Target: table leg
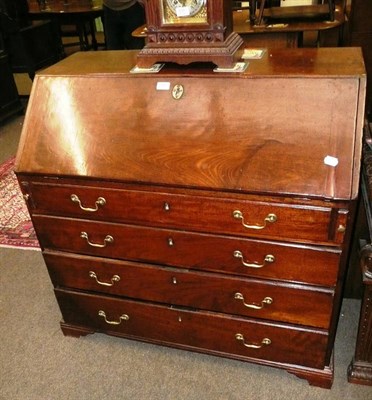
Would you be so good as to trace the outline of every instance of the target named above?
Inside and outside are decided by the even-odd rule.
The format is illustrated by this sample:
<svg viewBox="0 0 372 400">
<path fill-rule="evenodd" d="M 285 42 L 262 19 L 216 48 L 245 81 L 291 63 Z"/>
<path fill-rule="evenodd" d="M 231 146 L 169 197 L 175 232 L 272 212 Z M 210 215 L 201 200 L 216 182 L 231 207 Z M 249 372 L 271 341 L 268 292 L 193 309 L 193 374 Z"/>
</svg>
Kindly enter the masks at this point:
<svg viewBox="0 0 372 400">
<path fill-rule="evenodd" d="M 250 21 L 253 25 L 255 22 L 255 20 L 256 16 L 255 16 L 257 8 L 257 0 L 250 0 L 249 3 L 249 9 Z"/>
<path fill-rule="evenodd" d="M 94 19 L 90 19 L 89 21 L 89 25 L 92 39 L 92 47 L 95 52 L 98 48 L 97 40 L 96 38 L 95 31 L 96 27 L 95 25 L 95 21 Z"/>
</svg>

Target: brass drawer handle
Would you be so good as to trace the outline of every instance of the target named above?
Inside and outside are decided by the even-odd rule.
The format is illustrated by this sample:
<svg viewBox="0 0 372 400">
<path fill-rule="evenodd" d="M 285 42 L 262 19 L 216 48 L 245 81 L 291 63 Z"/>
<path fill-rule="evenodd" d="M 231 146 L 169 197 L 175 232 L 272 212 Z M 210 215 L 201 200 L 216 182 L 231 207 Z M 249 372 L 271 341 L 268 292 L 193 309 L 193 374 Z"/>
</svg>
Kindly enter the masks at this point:
<svg viewBox="0 0 372 400">
<path fill-rule="evenodd" d="M 82 206 L 81 200 L 79 198 L 76 194 L 71 194 L 70 198 L 72 202 L 77 203 L 82 210 L 88 212 L 94 212 L 98 211 L 99 207 L 103 207 L 106 203 L 106 202 L 105 198 L 99 196 L 95 202 L 95 208 L 86 207 Z"/>
<path fill-rule="evenodd" d="M 122 321 L 126 321 L 129 320 L 129 316 L 126 314 L 124 314 L 119 317 L 119 321 L 113 321 L 107 320 L 107 318 L 105 312 L 102 310 L 101 309 L 98 313 L 99 316 L 104 318 L 105 322 L 108 324 L 113 325 L 117 325 L 121 324 Z"/>
<path fill-rule="evenodd" d="M 113 275 L 111 279 L 111 283 L 103 282 L 98 279 L 96 273 L 93 271 L 89 271 L 89 277 L 94 278 L 99 285 L 105 286 L 109 286 L 109 287 L 113 286 L 115 282 L 119 282 L 120 280 L 120 276 L 116 275 Z"/>
<path fill-rule="evenodd" d="M 256 262 L 251 263 L 244 261 L 244 258 L 242 252 L 238 250 L 236 250 L 235 252 L 234 250 L 233 256 L 236 258 L 240 258 L 241 260 L 242 265 L 252 268 L 261 268 L 270 263 L 273 263 L 275 260 L 275 256 L 270 254 L 268 254 L 265 256 L 263 264 L 260 264 Z"/>
<path fill-rule="evenodd" d="M 233 217 L 236 219 L 240 219 L 242 223 L 243 226 L 248 229 L 252 229 L 259 230 L 264 229 L 267 225 L 268 222 L 273 223 L 277 221 L 277 217 L 276 215 L 272 213 L 268 214 L 264 220 L 264 224 L 262 225 L 255 224 L 253 225 L 245 223 L 243 214 L 240 210 L 236 210 L 234 211 L 233 212 Z"/>
<path fill-rule="evenodd" d="M 89 245 L 93 247 L 102 248 L 106 247 L 108 243 L 112 243 L 114 242 L 114 238 L 110 235 L 106 235 L 105 239 L 104 237 L 104 242 L 103 244 L 99 244 L 90 242 L 88 234 L 85 232 L 81 232 L 80 235 L 81 238 L 86 239 L 86 240 Z"/>
<path fill-rule="evenodd" d="M 241 333 L 237 333 L 235 336 L 236 340 L 243 342 L 243 345 L 246 347 L 255 349 L 259 349 L 263 347 L 264 346 L 269 345 L 271 344 L 271 340 L 268 338 L 266 338 L 262 339 L 261 344 L 253 344 L 245 343 L 245 341 L 244 337 Z"/>
<path fill-rule="evenodd" d="M 245 303 L 245 301 L 244 297 L 240 292 L 236 292 L 234 296 L 235 299 L 237 300 L 241 300 L 243 303 L 245 307 L 258 310 L 262 309 L 265 305 L 269 305 L 273 303 L 273 299 L 270 297 L 266 297 L 262 300 L 260 305 L 258 304 L 253 303 L 249 304 L 250 303 Z"/>
</svg>

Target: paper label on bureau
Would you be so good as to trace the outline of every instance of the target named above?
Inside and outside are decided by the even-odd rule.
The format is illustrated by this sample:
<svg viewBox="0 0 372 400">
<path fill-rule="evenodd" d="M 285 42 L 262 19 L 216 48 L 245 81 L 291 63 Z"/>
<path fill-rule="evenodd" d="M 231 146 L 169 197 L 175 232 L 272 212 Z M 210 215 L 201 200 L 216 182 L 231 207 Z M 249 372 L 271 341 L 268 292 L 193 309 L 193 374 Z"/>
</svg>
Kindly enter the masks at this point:
<svg viewBox="0 0 372 400">
<path fill-rule="evenodd" d="M 157 82 L 156 86 L 156 90 L 166 90 L 166 91 L 170 89 L 170 82 Z"/>
<path fill-rule="evenodd" d="M 334 167 L 336 167 L 338 164 L 338 158 L 331 156 L 327 155 L 324 159 L 324 164 Z"/>
</svg>

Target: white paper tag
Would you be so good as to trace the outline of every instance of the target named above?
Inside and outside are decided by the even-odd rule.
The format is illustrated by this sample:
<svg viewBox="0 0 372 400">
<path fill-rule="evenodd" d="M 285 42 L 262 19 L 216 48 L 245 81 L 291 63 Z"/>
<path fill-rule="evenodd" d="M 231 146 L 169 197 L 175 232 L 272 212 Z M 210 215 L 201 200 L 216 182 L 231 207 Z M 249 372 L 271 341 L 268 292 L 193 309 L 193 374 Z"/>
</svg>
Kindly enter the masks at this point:
<svg viewBox="0 0 372 400">
<path fill-rule="evenodd" d="M 132 73 L 156 73 L 160 71 L 164 65 L 165 64 L 156 63 L 158 64 L 153 64 L 151 67 L 147 68 L 141 68 L 137 66 L 133 67 L 130 71 Z"/>
<path fill-rule="evenodd" d="M 157 82 L 156 86 L 156 90 L 162 90 L 166 91 L 170 89 L 170 82 Z"/>
<path fill-rule="evenodd" d="M 261 59 L 263 56 L 266 50 L 264 49 L 255 49 L 251 48 L 253 49 L 245 49 L 241 58 L 244 59 Z"/>
<path fill-rule="evenodd" d="M 334 167 L 336 167 L 338 164 L 338 158 L 331 156 L 327 155 L 324 159 L 324 164 Z"/>
<path fill-rule="evenodd" d="M 248 62 L 237 62 L 230 68 L 219 68 L 217 67 L 212 71 L 217 72 L 233 72 L 235 73 L 244 72 L 248 66 Z"/>
<path fill-rule="evenodd" d="M 176 13 L 177 17 L 185 17 L 190 15 L 190 7 L 186 6 L 182 7 L 177 7 L 176 9 Z"/>
</svg>

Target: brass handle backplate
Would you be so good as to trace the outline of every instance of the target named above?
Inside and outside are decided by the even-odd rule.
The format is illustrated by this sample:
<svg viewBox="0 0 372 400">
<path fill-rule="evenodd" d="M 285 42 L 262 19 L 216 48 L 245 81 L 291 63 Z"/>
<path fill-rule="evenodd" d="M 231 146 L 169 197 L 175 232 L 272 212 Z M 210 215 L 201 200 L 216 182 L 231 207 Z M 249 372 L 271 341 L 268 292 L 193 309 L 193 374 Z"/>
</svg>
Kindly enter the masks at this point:
<svg viewBox="0 0 372 400">
<path fill-rule="evenodd" d="M 103 317 L 106 323 L 112 325 L 117 325 L 121 324 L 122 321 L 125 321 L 129 320 L 129 316 L 127 314 L 123 314 L 119 317 L 119 321 L 113 321 L 107 320 L 107 318 L 105 312 L 102 310 L 98 311 L 98 313 L 99 317 Z"/>
<path fill-rule="evenodd" d="M 106 235 L 105 239 L 104 237 L 104 242 L 103 244 L 99 244 L 91 242 L 87 233 L 88 232 L 81 232 L 80 235 L 81 238 L 86 239 L 87 243 L 92 247 L 102 248 L 106 247 L 108 243 L 112 243 L 114 242 L 114 238 L 110 235 Z"/>
<path fill-rule="evenodd" d="M 259 349 L 263 347 L 271 344 L 271 340 L 268 338 L 263 338 L 260 344 L 252 343 L 246 343 L 245 340 L 244 336 L 240 333 L 237 333 L 235 336 L 236 340 L 241 341 L 245 347 L 251 348 L 254 349 Z"/>
<path fill-rule="evenodd" d="M 257 263 L 259 262 L 254 262 L 252 263 L 244 261 L 244 258 L 242 253 L 240 250 L 236 250 L 233 254 L 234 257 L 237 258 L 241 259 L 241 263 L 246 267 L 255 268 L 261 268 L 270 263 L 273 263 L 275 260 L 275 256 L 270 254 L 267 254 L 264 259 L 264 262 L 261 264 Z"/>
<path fill-rule="evenodd" d="M 116 275 L 113 275 L 111 279 L 111 283 L 105 282 L 100 281 L 97 276 L 95 272 L 93 271 L 89 271 L 89 277 L 95 279 L 98 284 L 104 286 L 113 286 L 115 282 L 119 282 L 120 280 L 120 276 Z"/>
<path fill-rule="evenodd" d="M 75 194 L 71 194 L 70 198 L 72 202 L 77 203 L 82 210 L 88 212 L 94 212 L 98 211 L 99 207 L 103 207 L 106 203 L 106 202 L 105 198 L 99 196 L 95 202 L 95 208 L 85 207 L 82 205 L 81 201 L 77 195 Z"/>
<path fill-rule="evenodd" d="M 243 213 L 239 210 L 235 210 L 234 212 L 233 210 L 233 216 L 235 219 L 239 219 L 244 227 L 248 229 L 260 230 L 265 228 L 267 225 L 267 223 L 273 223 L 277 221 L 277 217 L 275 214 L 271 213 L 266 216 L 262 225 L 256 224 L 249 224 L 245 222 Z"/>
<path fill-rule="evenodd" d="M 262 300 L 260 304 L 254 303 L 246 303 L 244 297 L 241 292 L 236 292 L 234 296 L 234 297 L 236 300 L 240 300 L 243 302 L 244 306 L 248 308 L 253 309 L 259 310 L 265 307 L 265 305 L 269 305 L 273 303 L 273 299 L 270 297 L 266 297 Z"/>
</svg>

